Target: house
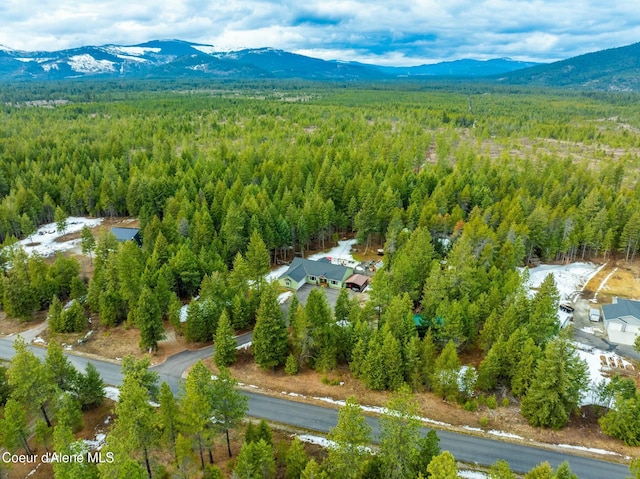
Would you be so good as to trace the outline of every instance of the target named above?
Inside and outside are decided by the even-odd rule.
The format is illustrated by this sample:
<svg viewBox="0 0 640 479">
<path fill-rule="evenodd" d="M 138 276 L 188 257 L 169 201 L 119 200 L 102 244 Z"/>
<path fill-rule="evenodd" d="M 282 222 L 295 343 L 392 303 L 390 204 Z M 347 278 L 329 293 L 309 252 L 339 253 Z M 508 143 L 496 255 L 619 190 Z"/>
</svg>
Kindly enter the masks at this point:
<svg viewBox="0 0 640 479">
<path fill-rule="evenodd" d="M 640 301 L 624 299 L 614 297 L 612 305 L 602 305 L 602 316 L 610 341 L 618 344 L 629 345 L 633 345 L 636 337 L 640 332 Z"/>
<path fill-rule="evenodd" d="M 332 263 L 325 258 L 317 261 L 301 258 L 295 258 L 285 273 L 278 278 L 279 283 L 283 286 L 297 291 L 302 285 L 309 284 L 322 285 L 338 289 L 345 286 L 346 279 L 352 275 L 353 269 L 348 267 Z"/>
<path fill-rule="evenodd" d="M 142 245 L 139 229 L 135 228 L 129 228 L 115 227 L 110 230 L 119 242 L 134 241 L 140 246 Z"/>
</svg>

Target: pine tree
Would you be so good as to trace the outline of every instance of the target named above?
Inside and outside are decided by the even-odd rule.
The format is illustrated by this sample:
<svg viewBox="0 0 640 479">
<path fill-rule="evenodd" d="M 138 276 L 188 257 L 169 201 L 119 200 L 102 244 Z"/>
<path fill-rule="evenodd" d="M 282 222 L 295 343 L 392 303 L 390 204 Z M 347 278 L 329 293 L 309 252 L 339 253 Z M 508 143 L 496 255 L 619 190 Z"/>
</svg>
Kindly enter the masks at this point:
<svg viewBox="0 0 640 479">
<path fill-rule="evenodd" d="M 48 376 L 47 370 L 41 361 L 28 349 L 25 341 L 20 337 L 15 340 L 14 345 L 15 353 L 7 372 L 8 383 L 12 390 L 12 397 L 22 404 L 30 408 L 39 409 L 48 426 L 52 426 L 47 413 L 47 406 L 58 390 L 55 385 Z"/>
<path fill-rule="evenodd" d="M 330 446 L 327 459 L 328 463 L 328 469 L 333 478 L 355 479 L 360 477 L 370 452 L 368 447 L 372 441 L 371 429 L 366 421 L 361 408 L 352 395 L 347 400 L 345 404 L 339 411 L 337 425 L 329 432 L 329 438 L 334 444 Z"/>
<path fill-rule="evenodd" d="M 159 424 L 162 434 L 162 442 L 170 447 L 174 454 L 175 461 L 178 461 L 178 456 L 176 442 L 180 425 L 178 421 L 180 416 L 179 406 L 170 388 L 166 382 L 163 382 L 160 387 L 159 400 Z"/>
<path fill-rule="evenodd" d="M 248 397 L 241 393 L 237 388 L 237 382 L 231 375 L 230 371 L 224 367 L 220 367 L 220 371 L 217 377 L 213 382 L 212 395 L 211 394 L 212 411 L 215 418 L 215 428 L 225 433 L 227 444 L 229 457 L 232 456 L 230 441 L 229 430 L 235 428 L 244 417 L 248 409 Z"/>
<path fill-rule="evenodd" d="M 568 462 L 564 460 L 558 467 L 553 475 L 553 479 L 578 479 L 577 475 L 572 473 Z"/>
<path fill-rule="evenodd" d="M 416 468 L 421 424 L 418 418 L 418 406 L 409 389 L 405 386 L 392 396 L 385 412 L 379 421 L 381 429 L 379 453 L 382 465 L 383 478 L 398 479 L 417 476 Z"/>
<path fill-rule="evenodd" d="M 308 461 L 307 455 L 302 442 L 296 436 L 291 443 L 286 453 L 285 458 L 286 469 L 285 478 L 288 479 L 299 479 Z"/>
<path fill-rule="evenodd" d="M 57 341 L 51 340 L 48 346 L 47 352 L 44 363 L 47 376 L 55 383 L 57 387 L 64 391 L 68 391 L 72 390 L 76 382 L 78 372 L 65 355 L 61 346 Z"/>
<path fill-rule="evenodd" d="M 10 451 L 15 451 L 21 447 L 25 450 L 26 454 L 33 454 L 28 442 L 29 432 L 27 425 L 27 417 L 25 409 L 21 403 L 11 397 L 6 403 L 4 407 L 4 416 L 0 423 L 0 431 L 2 431 L 2 444 Z M 47 427 L 51 426 L 44 423 Z"/>
<path fill-rule="evenodd" d="M 575 348 L 566 337 L 559 337 L 548 344 L 545 350 L 545 357 L 538 361 L 533 379 L 526 394 L 521 403 L 521 412 L 531 425 L 559 429 L 565 426 L 568 422 L 571 414 L 578 409 L 582 393 L 588 385 L 588 375 L 586 363 L 575 354 Z"/>
<path fill-rule="evenodd" d="M 57 418 L 57 422 L 56 426 L 61 425 L 67 426 L 76 432 L 83 428 L 83 418 L 81 404 L 70 393 L 63 393 L 56 397 L 55 406 L 55 413 Z"/>
<path fill-rule="evenodd" d="M 264 277 L 270 271 L 270 256 L 264 241 L 256 229 L 251 235 L 247 249 L 246 256 L 250 279 L 257 283 L 261 283 Z"/>
<path fill-rule="evenodd" d="M 553 479 L 553 470 L 548 462 L 544 462 L 539 464 L 533 468 L 525 475 L 525 479 Z"/>
<path fill-rule="evenodd" d="M 238 479 L 270 479 L 274 477 L 275 473 L 275 461 L 272 447 L 262 440 L 256 442 L 246 443 L 242 446 L 240 453 L 237 458 L 235 468 L 232 474 Z"/>
<path fill-rule="evenodd" d="M 549 274 L 542 282 L 532 302 L 532 316 L 536 320 L 530 323 L 529 333 L 529 337 L 532 337 L 537 345 L 543 345 L 555 336 L 556 336 L 559 330 L 559 325 L 557 315 L 559 303 L 559 295 L 553 275 Z"/>
<path fill-rule="evenodd" d="M 224 310 L 218 322 L 218 325 L 215 336 L 214 351 L 214 363 L 219 367 L 229 366 L 235 362 L 237 354 L 237 342 L 234 336 L 234 332 L 230 322 L 228 312 Z"/>
<path fill-rule="evenodd" d="M 385 326 L 384 340 L 381 351 L 383 359 L 383 367 L 386 374 L 386 387 L 389 389 L 394 391 L 399 389 L 404 383 L 403 365 L 401 351 L 401 347 L 399 342 Z"/>
<path fill-rule="evenodd" d="M 324 471 L 322 469 L 320 465 L 316 462 L 314 458 L 311 458 L 308 462 L 301 474 L 299 479 L 329 479 L 329 475 Z"/>
<path fill-rule="evenodd" d="M 212 384 L 211 373 L 201 361 L 198 361 L 190 371 L 185 382 L 184 394 L 181 399 L 181 406 L 182 417 L 181 422 L 184 427 L 184 432 L 190 434 L 197 445 L 202 471 L 205 467 L 204 456 L 204 449 L 207 445 L 209 441 L 208 429 L 213 412 L 211 401 L 212 389 Z"/>
<path fill-rule="evenodd" d="M 497 460 L 489 469 L 489 479 L 517 479 L 516 475 L 510 468 L 509 464 L 504 460 Z"/>
<path fill-rule="evenodd" d="M 435 457 L 434 457 L 427 468 L 427 471 L 430 476 L 439 479 L 458 479 L 458 471 L 455 459 L 451 453 L 446 451 Z"/>
<path fill-rule="evenodd" d="M 63 327 L 61 319 L 62 315 L 62 305 L 57 296 L 54 296 L 51 301 L 49 308 L 47 319 L 50 330 L 54 332 L 63 332 Z"/>
<path fill-rule="evenodd" d="M 439 455 L 441 451 L 439 444 L 440 440 L 435 430 L 430 429 L 426 436 L 420 438 L 418 447 L 419 451 L 415 468 L 416 471 L 423 474 L 427 474 L 427 469 L 433 458 Z"/>
<path fill-rule="evenodd" d="M 105 388 L 104 383 L 97 369 L 93 363 L 89 362 L 86 367 L 85 374 L 78 373 L 76 376 L 76 384 L 75 388 L 77 397 L 83 409 L 90 409 L 101 405 L 105 397 Z"/>
<path fill-rule="evenodd" d="M 449 341 L 435 362 L 434 371 L 432 375 L 433 391 L 444 399 L 451 399 L 456 397 L 459 389 L 458 380 L 461 364 L 457 354 L 456 348 L 453 342 Z"/>
<path fill-rule="evenodd" d="M 90 229 L 85 225 L 81 232 L 81 244 L 82 254 L 90 256 L 90 262 L 93 266 L 93 261 L 92 254 L 96 246 L 96 241 Z"/>
<path fill-rule="evenodd" d="M 276 286 L 272 284 L 264 288 L 257 314 L 257 319 L 252 342 L 255 362 L 265 369 L 274 369 L 278 366 L 282 365 L 286 360 L 288 349 L 288 333 L 277 300 L 277 295 Z"/>
<path fill-rule="evenodd" d="M 162 322 L 162 315 L 156 297 L 148 287 L 144 286 L 141 292 L 136 306 L 135 319 L 136 325 L 140 331 L 140 341 L 139 345 L 142 350 L 150 350 L 157 351 L 158 347 L 158 342 L 166 337 Z"/>
</svg>

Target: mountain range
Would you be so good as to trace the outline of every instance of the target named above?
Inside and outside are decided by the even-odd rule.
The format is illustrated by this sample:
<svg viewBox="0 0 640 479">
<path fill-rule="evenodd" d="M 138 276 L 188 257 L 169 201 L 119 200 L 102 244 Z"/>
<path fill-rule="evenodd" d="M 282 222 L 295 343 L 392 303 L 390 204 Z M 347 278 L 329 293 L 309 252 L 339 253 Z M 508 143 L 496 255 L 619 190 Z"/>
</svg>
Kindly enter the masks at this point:
<svg viewBox="0 0 640 479">
<path fill-rule="evenodd" d="M 292 78 L 341 81 L 350 80 L 376 80 L 442 78 L 478 78 L 508 84 L 528 84 L 567 87 L 581 87 L 611 90 L 640 89 L 640 44 L 593 53 L 549 64 L 515 61 L 505 58 L 482 61 L 469 59 L 410 67 L 386 67 L 353 62 L 327 61 L 271 48 L 249 49 L 229 52 L 217 50 L 214 46 L 177 40 L 155 40 L 137 45 L 117 45 L 89 46 L 51 52 L 37 51 L 31 52 L 14 50 L 0 45 L 0 81 L 57 80 L 84 78 L 126 79 L 131 78 L 216 78 L 237 79 Z"/>
</svg>

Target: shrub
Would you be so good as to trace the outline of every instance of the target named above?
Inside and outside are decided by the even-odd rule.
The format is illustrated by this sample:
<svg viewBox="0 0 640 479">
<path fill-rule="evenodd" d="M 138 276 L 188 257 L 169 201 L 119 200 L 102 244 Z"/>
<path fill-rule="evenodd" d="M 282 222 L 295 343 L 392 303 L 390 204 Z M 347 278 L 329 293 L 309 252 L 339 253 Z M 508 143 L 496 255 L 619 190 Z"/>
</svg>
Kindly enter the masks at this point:
<svg viewBox="0 0 640 479">
<path fill-rule="evenodd" d="M 486 398 L 486 406 L 490 409 L 496 409 L 498 405 L 497 402 L 496 396 L 494 395 L 493 395 Z"/>
<path fill-rule="evenodd" d="M 463 406 L 463 410 L 474 412 L 478 410 L 478 404 L 476 400 L 475 399 L 471 399 L 471 400 L 466 401 Z"/>
</svg>

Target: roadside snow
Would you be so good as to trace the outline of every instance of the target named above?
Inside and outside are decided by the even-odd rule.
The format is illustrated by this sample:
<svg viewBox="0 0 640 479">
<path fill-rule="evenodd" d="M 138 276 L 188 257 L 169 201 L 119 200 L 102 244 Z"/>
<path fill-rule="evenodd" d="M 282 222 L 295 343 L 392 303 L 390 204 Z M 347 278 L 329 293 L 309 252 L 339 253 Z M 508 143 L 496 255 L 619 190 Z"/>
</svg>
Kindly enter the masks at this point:
<svg viewBox="0 0 640 479">
<path fill-rule="evenodd" d="M 495 435 L 495 436 L 508 438 L 515 439 L 523 439 L 523 437 L 518 435 L 501 431 L 497 430 L 490 430 L 489 429 L 488 434 Z"/>
<path fill-rule="evenodd" d="M 596 448 L 589 448 L 581 446 L 568 445 L 564 444 L 556 444 L 556 446 L 561 448 L 578 450 L 593 453 L 605 455 L 609 455 L 622 456 L 622 455 L 614 452 Z"/>
<path fill-rule="evenodd" d="M 486 479 L 490 477 L 486 474 L 481 472 L 468 470 L 459 470 L 458 472 L 458 476 L 459 478 L 468 479 Z"/>
<path fill-rule="evenodd" d="M 594 296 L 591 301 L 595 302 L 599 293 L 604 287 L 611 277 L 618 271 L 618 267 L 615 267 L 603 280 L 594 294 Z"/>
<path fill-rule="evenodd" d="M 320 436 L 316 436 L 308 434 L 301 435 L 296 435 L 300 441 L 321 446 L 326 448 L 331 447 L 336 445 L 336 443 L 326 438 Z"/>
<path fill-rule="evenodd" d="M 44 257 L 49 256 L 57 252 L 61 252 L 70 250 L 80 245 L 80 239 L 63 242 L 55 242 L 60 237 L 67 234 L 80 232 L 84 226 L 95 227 L 101 224 L 103 220 L 102 218 L 67 217 L 67 226 L 64 232 L 58 232 L 56 223 L 50 223 L 42 226 L 34 233 L 28 237 L 18 242 L 18 243 L 27 254 L 31 254 L 36 253 Z"/>
<path fill-rule="evenodd" d="M 236 349 L 239 350 L 245 350 L 250 348 L 252 344 L 252 342 L 250 341 L 248 342 L 238 346 L 237 347 Z"/>
<path fill-rule="evenodd" d="M 552 274 L 555 280 L 560 296 L 560 300 L 569 300 L 574 298 L 577 292 L 580 292 L 588 282 L 604 265 L 598 265 L 591 263 L 573 263 L 564 265 L 541 265 L 533 268 L 529 268 L 529 280 L 527 285 L 529 289 L 537 289 L 542 283 L 548 274 Z M 535 294 L 532 290 L 531 295 Z"/>
</svg>

